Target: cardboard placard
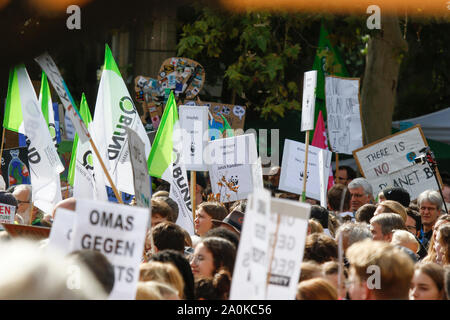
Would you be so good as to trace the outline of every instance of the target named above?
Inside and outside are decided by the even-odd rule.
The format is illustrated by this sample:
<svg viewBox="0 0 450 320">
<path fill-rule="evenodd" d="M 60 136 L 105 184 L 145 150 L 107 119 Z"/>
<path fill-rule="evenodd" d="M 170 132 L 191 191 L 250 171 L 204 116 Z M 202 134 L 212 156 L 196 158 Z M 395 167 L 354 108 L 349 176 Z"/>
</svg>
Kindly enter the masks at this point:
<svg viewBox="0 0 450 320">
<path fill-rule="evenodd" d="M 71 247 L 71 242 L 74 224 L 76 216 L 74 211 L 61 208 L 57 208 L 52 226 L 49 237 L 48 247 L 56 248 L 63 253 L 66 254 L 70 253 Z"/>
<path fill-rule="evenodd" d="M 135 131 L 128 128 L 126 128 L 128 136 L 128 144 L 130 153 L 130 157 L 132 168 L 136 202 L 137 206 L 142 207 L 149 208 L 150 206 L 151 193 L 150 186 L 150 179 L 148 173 L 147 161 L 144 153 L 145 151 L 145 145 Z"/>
<path fill-rule="evenodd" d="M 205 153 L 205 160 L 209 165 L 209 174 L 211 181 L 211 185 L 212 191 L 215 195 L 220 194 L 220 202 L 224 203 L 244 199 L 253 191 L 253 186 L 252 167 L 257 161 L 257 154 L 255 137 L 251 134 L 247 134 L 228 138 L 215 140 L 210 142 Z"/>
<path fill-rule="evenodd" d="M 302 194 L 303 186 L 305 159 L 305 144 L 303 143 L 287 139 L 285 139 L 285 143 L 283 153 L 279 186 L 279 189 L 285 191 L 297 194 Z M 318 148 L 313 146 L 309 146 L 308 151 L 308 167 L 306 187 L 306 196 L 315 199 L 320 200 L 321 188 L 320 190 L 319 155 L 320 150 L 323 150 L 324 154 L 324 163 L 325 167 L 329 168 L 331 163 L 331 157 L 332 153 L 330 151 Z"/>
<path fill-rule="evenodd" d="M 416 199 L 420 193 L 428 189 L 438 190 L 438 186 L 431 170 L 427 165 L 418 165 L 414 163 L 414 158 L 420 155 L 420 150 L 428 145 L 419 124 L 416 126 L 379 140 L 354 151 L 353 154 L 360 171 L 371 184 L 373 188 L 373 193 L 374 197 L 383 189 L 390 186 L 401 187 L 407 190 L 410 194 L 412 200 Z M 437 170 L 438 179 L 440 180 L 439 172 Z"/>
<path fill-rule="evenodd" d="M 312 70 L 314 71 L 309 71 L 304 73 L 303 91 L 302 106 L 301 131 L 308 131 L 314 129 L 315 98 L 316 97 L 315 93 L 317 84 L 317 70 Z"/>
<path fill-rule="evenodd" d="M 183 150 L 183 159 L 185 164 L 186 170 L 199 171 L 207 171 L 207 166 L 203 157 L 203 152 L 208 142 L 208 108 L 205 106 L 193 106 L 181 105 L 179 108 L 179 116 L 180 126 L 182 130 Z"/>
<path fill-rule="evenodd" d="M 330 142 L 331 150 L 336 153 L 351 154 L 353 150 L 363 147 L 363 141 L 361 115 L 361 109 L 359 99 L 359 78 L 345 78 L 334 76 L 325 76 L 325 89 L 327 116 L 327 121 L 328 135 Z"/>
<path fill-rule="evenodd" d="M 139 278 L 139 267 L 142 257 L 146 232 L 150 215 L 149 209 L 98 201 L 88 200 L 78 200 L 76 207 L 76 216 L 72 240 L 71 251 L 85 249 L 90 249 L 97 250 L 104 254 L 115 267 L 115 280 L 114 287 L 108 299 L 134 299 L 136 292 L 137 282 Z"/>
<path fill-rule="evenodd" d="M 38 241 L 48 238 L 50 233 L 50 228 L 27 225 L 10 224 L 2 223 L 4 228 L 12 238 L 25 238 Z"/>
<path fill-rule="evenodd" d="M 3 230 L 3 226 L 2 228 L 1 223 L 3 223 L 14 224 L 14 223 L 16 208 L 15 206 L 4 204 L 1 203 L 0 206 L 0 230 Z"/>
<path fill-rule="evenodd" d="M 2 175 L 4 179 L 6 185 L 6 189 L 11 186 L 15 185 L 24 184 L 31 184 L 31 178 L 29 170 L 28 157 L 28 151 L 26 147 L 21 147 L 17 148 L 9 149 L 4 149 L 1 161 L 1 165 Z"/>
</svg>

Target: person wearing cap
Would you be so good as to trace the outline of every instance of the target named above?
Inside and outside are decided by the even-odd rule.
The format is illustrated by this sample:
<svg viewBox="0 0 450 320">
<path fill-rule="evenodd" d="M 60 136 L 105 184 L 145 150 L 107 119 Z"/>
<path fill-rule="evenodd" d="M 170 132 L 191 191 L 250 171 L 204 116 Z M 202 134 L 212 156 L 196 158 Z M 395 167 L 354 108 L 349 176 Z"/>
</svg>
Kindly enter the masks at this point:
<svg viewBox="0 0 450 320">
<path fill-rule="evenodd" d="M 396 201 L 406 208 L 409 206 L 410 202 L 410 196 L 409 192 L 405 189 L 400 187 L 389 187 L 382 190 L 383 195 L 386 201 L 387 200 L 392 200 Z"/>
<path fill-rule="evenodd" d="M 226 216 L 223 220 L 219 220 L 213 219 L 212 220 L 214 227 L 224 227 L 240 235 L 244 218 L 244 213 L 238 210 L 233 210 L 231 213 Z"/>
</svg>

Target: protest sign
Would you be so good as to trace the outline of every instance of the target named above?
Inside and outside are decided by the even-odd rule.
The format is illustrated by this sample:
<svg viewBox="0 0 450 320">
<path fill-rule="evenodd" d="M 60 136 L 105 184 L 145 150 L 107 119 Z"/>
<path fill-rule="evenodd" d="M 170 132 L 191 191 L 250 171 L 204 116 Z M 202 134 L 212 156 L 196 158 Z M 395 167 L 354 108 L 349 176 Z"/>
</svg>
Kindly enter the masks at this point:
<svg viewBox="0 0 450 320">
<path fill-rule="evenodd" d="M 10 224 L 2 223 L 4 228 L 12 238 L 25 238 L 38 241 L 48 238 L 50 233 L 50 228 L 26 225 Z"/>
<path fill-rule="evenodd" d="M 262 189 L 258 189 L 249 195 L 243 224 L 241 234 L 240 243 L 237 254 L 235 264 L 233 280 L 231 285 L 230 296 L 230 300 L 245 300 L 243 299 L 261 300 L 265 299 L 266 293 L 267 262 L 266 260 L 269 238 L 267 224 L 269 220 L 271 196 L 269 191 Z"/>
<path fill-rule="evenodd" d="M 3 226 L 2 228 L 1 223 L 15 224 L 14 223 L 16 207 L 11 205 L 4 204 L 0 204 L 0 230 L 3 230 Z"/>
<path fill-rule="evenodd" d="M 133 177 L 135 192 L 135 197 L 137 206 L 149 208 L 150 206 L 151 191 L 150 188 L 150 181 L 148 173 L 147 162 L 144 152 L 145 152 L 145 145 L 137 134 L 131 129 L 127 128 L 129 151 L 130 149 L 130 158 L 132 167 Z"/>
<path fill-rule="evenodd" d="M 71 245 L 71 237 L 75 220 L 75 211 L 69 210 L 62 208 L 57 208 L 50 233 L 48 246 L 59 250 L 64 254 L 70 253 Z"/>
<path fill-rule="evenodd" d="M 287 139 L 286 138 L 283 153 L 279 189 L 285 191 L 300 194 L 303 192 L 303 186 L 305 158 L 305 144 Z M 308 167 L 306 185 L 306 196 L 310 198 L 320 200 L 320 186 L 319 161 L 319 154 L 320 150 L 324 150 L 325 166 L 329 168 L 331 163 L 331 157 L 332 153 L 330 151 L 318 148 L 313 146 L 309 146 L 308 153 Z"/>
<path fill-rule="evenodd" d="M 142 257 L 146 232 L 150 215 L 149 209 L 90 200 L 78 200 L 76 208 L 76 216 L 72 240 L 71 250 L 90 249 L 97 250 L 104 254 L 114 266 L 115 270 L 115 280 L 114 287 L 108 299 L 135 299 L 137 283 L 139 276 L 139 267 Z"/>
<path fill-rule="evenodd" d="M 361 117 L 361 112 L 359 100 L 359 78 L 344 78 L 333 76 L 325 76 L 325 89 L 326 101 L 328 134 L 332 151 L 337 153 L 352 154 L 352 151 L 363 146 L 362 128 Z"/>
<path fill-rule="evenodd" d="M 407 190 L 410 194 L 412 200 L 416 199 L 420 193 L 428 189 L 438 190 L 438 186 L 431 170 L 427 165 L 418 165 L 414 163 L 414 158 L 420 155 L 420 150 L 428 145 L 419 125 L 379 140 L 354 151 L 353 154 L 360 171 L 371 184 L 373 188 L 373 193 L 374 197 L 383 189 L 390 186 L 401 187 Z M 439 180 L 440 178 L 439 173 L 437 172 Z"/>
<path fill-rule="evenodd" d="M 247 208 L 241 234 L 241 239 L 236 259 L 230 294 L 230 300 L 241 299 L 254 299 L 258 300 L 269 299 L 295 299 L 296 292 L 307 232 L 307 227 L 310 214 L 310 204 L 275 198 L 270 198 L 270 193 L 265 190 L 259 190 L 249 196 Z"/>
<path fill-rule="evenodd" d="M 245 118 L 246 112 L 246 106 L 237 105 L 220 103 L 215 102 L 193 101 L 186 101 L 185 104 L 192 106 L 207 106 L 212 117 L 209 122 L 210 129 L 216 129 L 220 131 L 224 131 L 224 122 L 220 115 L 222 115 L 225 117 L 232 129 L 244 129 Z"/>
<path fill-rule="evenodd" d="M 215 195 L 220 194 L 220 202 L 224 203 L 244 199 L 253 191 L 252 165 L 256 163 L 257 159 L 256 141 L 254 135 L 249 134 L 210 141 L 205 152 L 205 160 L 209 165 L 209 173 L 211 181 L 211 185 L 212 191 Z"/>
<path fill-rule="evenodd" d="M 317 82 L 317 70 L 312 70 L 314 71 L 309 71 L 304 73 L 303 93 L 302 106 L 301 131 L 308 131 L 314 129 L 314 124 L 315 102 L 315 93 Z"/>
<path fill-rule="evenodd" d="M 327 191 L 330 168 L 326 166 L 327 164 L 325 160 L 325 156 L 324 149 L 320 150 L 319 149 L 319 154 L 318 158 L 319 162 L 319 166 L 320 186 L 320 205 L 325 208 L 327 208 Z"/>
<path fill-rule="evenodd" d="M 267 291 L 266 299 L 280 300 L 294 300 L 296 295 L 298 281 L 300 276 L 300 268 L 303 258 L 304 249 L 307 233 L 308 222 L 310 215 L 310 204 L 289 200 L 276 198 L 272 198 L 270 221 L 267 225 L 269 228 L 269 248 L 275 247 L 270 271 L 269 284 Z M 278 230 L 276 230 L 277 226 L 277 215 L 281 216 Z"/>
<path fill-rule="evenodd" d="M 26 147 L 18 147 L 20 148 L 7 149 L 3 150 L 1 162 L 1 171 L 7 188 L 14 185 L 25 184 L 31 184 L 31 179 L 29 170 L 28 157 L 28 151 Z"/>
<path fill-rule="evenodd" d="M 191 106 L 181 105 L 179 108 L 179 119 L 182 132 L 183 148 L 183 159 L 185 163 L 186 170 L 201 171 L 207 171 L 207 166 L 203 159 L 203 151 L 208 141 L 208 108 L 204 106 Z"/>
</svg>

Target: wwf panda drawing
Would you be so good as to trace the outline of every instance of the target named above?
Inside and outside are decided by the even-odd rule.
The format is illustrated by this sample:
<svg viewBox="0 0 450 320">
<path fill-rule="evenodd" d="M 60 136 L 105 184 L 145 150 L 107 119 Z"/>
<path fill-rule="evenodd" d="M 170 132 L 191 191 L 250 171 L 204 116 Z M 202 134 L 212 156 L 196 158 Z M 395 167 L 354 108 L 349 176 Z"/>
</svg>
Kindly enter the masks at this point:
<svg viewBox="0 0 450 320">
<path fill-rule="evenodd" d="M 232 186 L 237 186 L 239 181 L 238 178 L 237 174 L 236 176 L 231 176 L 228 182 L 232 184 L 234 185 Z"/>
</svg>

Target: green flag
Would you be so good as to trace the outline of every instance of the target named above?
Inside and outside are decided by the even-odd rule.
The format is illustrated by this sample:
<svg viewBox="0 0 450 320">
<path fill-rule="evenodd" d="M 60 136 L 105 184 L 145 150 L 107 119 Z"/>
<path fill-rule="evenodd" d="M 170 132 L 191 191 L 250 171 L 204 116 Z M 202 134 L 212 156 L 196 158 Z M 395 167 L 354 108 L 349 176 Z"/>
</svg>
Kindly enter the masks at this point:
<svg viewBox="0 0 450 320">
<path fill-rule="evenodd" d="M 313 65 L 313 70 L 317 70 L 316 104 L 315 113 L 315 119 L 314 123 L 317 123 L 317 118 L 321 110 L 326 123 L 327 116 L 325 104 L 325 75 L 333 75 L 345 77 L 349 76 L 348 72 L 337 49 L 333 47 L 329 38 L 329 35 L 322 21 L 320 32 L 318 47 Z"/>
<path fill-rule="evenodd" d="M 19 90 L 17 71 L 17 67 L 10 69 L 7 96 L 3 124 L 4 128 L 13 131 L 24 134 L 23 120 L 21 102 Z"/>
<path fill-rule="evenodd" d="M 226 119 L 221 113 L 220 115 L 221 117 L 224 122 L 224 128 L 222 132 L 223 133 L 225 131 L 227 135 L 227 137 L 232 137 L 234 136 L 234 132 L 233 130 Z"/>
<path fill-rule="evenodd" d="M 71 186 L 74 186 L 75 169 L 76 163 L 76 159 L 78 143 L 78 134 L 75 134 L 74 140 L 73 142 L 71 158 L 68 175 L 68 180 Z M 80 105 L 80 114 L 87 128 L 89 125 L 92 120 L 91 114 L 84 94 L 83 92 Z"/>
</svg>

